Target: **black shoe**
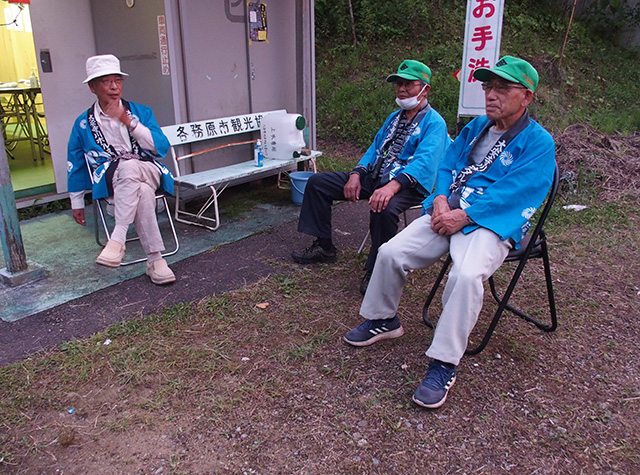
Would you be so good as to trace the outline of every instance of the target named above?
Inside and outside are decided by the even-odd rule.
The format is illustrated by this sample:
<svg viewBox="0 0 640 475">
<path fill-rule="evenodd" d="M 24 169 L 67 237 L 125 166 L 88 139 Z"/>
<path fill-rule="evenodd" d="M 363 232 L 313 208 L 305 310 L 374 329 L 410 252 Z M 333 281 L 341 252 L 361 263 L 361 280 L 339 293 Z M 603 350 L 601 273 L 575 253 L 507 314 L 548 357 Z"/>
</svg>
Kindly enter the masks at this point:
<svg viewBox="0 0 640 475">
<path fill-rule="evenodd" d="M 316 239 L 311 246 L 301 251 L 294 251 L 291 255 L 294 261 L 301 264 L 320 263 L 333 263 L 337 261 L 337 250 L 333 245 L 331 250 L 328 251 L 324 249 L 319 245 L 319 241 Z"/>
<path fill-rule="evenodd" d="M 363 296 L 365 295 L 372 275 L 372 271 L 371 270 L 367 270 L 361 281 L 360 288 L 359 287 L 360 292 Z"/>
<path fill-rule="evenodd" d="M 416 390 L 412 399 L 417 404 L 423 407 L 433 409 L 438 408 L 443 405 L 447 398 L 448 393 L 450 389 L 454 384 L 456 380 L 457 366 L 451 364 L 447 364 L 437 360 L 431 362 L 425 378 Z"/>
</svg>

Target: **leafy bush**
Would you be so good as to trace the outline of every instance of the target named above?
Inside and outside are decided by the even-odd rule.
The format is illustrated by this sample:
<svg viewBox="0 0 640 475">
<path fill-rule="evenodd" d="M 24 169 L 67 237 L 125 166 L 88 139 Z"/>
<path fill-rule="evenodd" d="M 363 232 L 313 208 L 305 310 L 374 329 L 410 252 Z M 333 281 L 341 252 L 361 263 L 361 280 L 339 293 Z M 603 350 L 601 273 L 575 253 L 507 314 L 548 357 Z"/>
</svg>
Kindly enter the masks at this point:
<svg viewBox="0 0 640 475">
<path fill-rule="evenodd" d="M 418 59 L 429 65 L 433 72 L 430 102 L 444 117 L 451 133 L 455 134 L 459 89 L 459 84 L 453 75 L 461 66 L 466 2 L 454 2 L 439 0 L 424 2 L 369 0 L 351 0 L 357 44 L 353 44 L 352 24 L 348 0 L 316 0 L 316 44 L 318 136 L 351 142 L 363 149 L 369 146 L 375 134 L 388 114 L 396 109 L 393 89 L 384 81 L 387 75 L 394 72 L 403 59 Z M 616 45 L 589 20 L 574 19 L 562 59 L 560 55 L 569 22 L 570 9 L 558 8 L 558 2 L 526 0 L 521 2 L 506 2 L 501 47 L 502 53 L 523 57 L 536 67 L 542 79 L 531 108 L 531 115 L 553 131 L 578 122 L 585 122 L 607 133 L 617 132 L 626 133 L 640 130 L 640 64 L 636 52 L 623 49 Z"/>
</svg>

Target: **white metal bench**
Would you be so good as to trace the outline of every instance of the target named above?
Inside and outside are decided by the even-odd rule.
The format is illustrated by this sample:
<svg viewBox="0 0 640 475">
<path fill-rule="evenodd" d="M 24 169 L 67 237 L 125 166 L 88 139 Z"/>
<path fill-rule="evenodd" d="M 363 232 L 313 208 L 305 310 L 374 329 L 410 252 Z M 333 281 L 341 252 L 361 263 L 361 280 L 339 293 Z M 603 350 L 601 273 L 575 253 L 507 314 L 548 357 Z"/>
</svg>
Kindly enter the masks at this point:
<svg viewBox="0 0 640 475">
<path fill-rule="evenodd" d="M 225 166 L 185 174 L 181 172 L 180 162 L 218 149 L 236 145 L 255 144 L 257 138 L 219 146 L 200 151 L 179 156 L 176 150 L 178 146 L 213 140 L 227 136 L 259 132 L 262 116 L 272 112 L 287 112 L 283 110 L 278 110 L 180 124 L 162 127 L 163 132 L 168 138 L 171 145 L 171 155 L 175 171 L 175 182 L 174 193 L 176 201 L 174 217 L 176 221 L 199 226 L 215 231 L 220 225 L 218 202 L 218 197 L 230 184 L 240 183 L 278 174 L 278 186 L 281 187 L 282 176 L 292 170 L 297 169 L 297 164 L 310 161 L 315 172 L 315 158 L 322 154 L 317 151 L 310 151 L 295 158 L 269 159 L 265 158 L 261 167 L 255 166 L 253 159 Z M 185 210 L 180 189 L 200 190 L 208 187 L 212 193 L 196 213 Z M 213 217 L 204 215 L 213 205 Z"/>
</svg>

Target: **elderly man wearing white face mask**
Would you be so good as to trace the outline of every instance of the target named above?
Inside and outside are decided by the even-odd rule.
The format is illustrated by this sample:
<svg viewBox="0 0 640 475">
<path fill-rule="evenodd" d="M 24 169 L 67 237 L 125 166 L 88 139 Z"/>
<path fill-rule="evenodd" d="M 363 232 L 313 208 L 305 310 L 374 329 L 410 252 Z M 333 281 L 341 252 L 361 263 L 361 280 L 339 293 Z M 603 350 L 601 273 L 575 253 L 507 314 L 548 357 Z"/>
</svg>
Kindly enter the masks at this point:
<svg viewBox="0 0 640 475">
<path fill-rule="evenodd" d="M 400 65 L 396 73 L 388 76 L 386 81 L 394 84 L 396 102 L 401 109 L 390 114 L 369 148 L 351 172 L 326 172 L 313 175 L 306 185 L 298 227 L 298 231 L 316 237 L 311 246 L 303 250 L 291 253 L 294 261 L 304 264 L 323 262 L 328 263 L 337 261 L 337 250 L 332 242 L 331 207 L 334 200 L 348 200 L 354 202 L 360 199 L 368 199 L 370 210 L 371 249 L 365 267 L 365 274 L 360 285 L 360 292 L 364 295 L 375 264 L 378 248 L 396 234 L 400 215 L 403 211 L 423 201 L 432 191 L 438 165 L 450 142 L 444 120 L 429 104 L 427 97 L 430 90 L 431 70 L 423 63 L 413 60 L 405 60 Z"/>
</svg>

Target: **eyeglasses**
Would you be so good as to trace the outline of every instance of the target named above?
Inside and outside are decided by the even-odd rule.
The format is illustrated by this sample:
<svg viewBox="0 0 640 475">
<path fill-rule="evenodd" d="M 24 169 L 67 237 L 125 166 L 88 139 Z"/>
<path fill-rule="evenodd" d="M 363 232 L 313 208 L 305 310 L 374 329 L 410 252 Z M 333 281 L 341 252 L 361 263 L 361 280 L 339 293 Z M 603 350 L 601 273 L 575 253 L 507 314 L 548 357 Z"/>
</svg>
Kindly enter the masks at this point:
<svg viewBox="0 0 640 475">
<path fill-rule="evenodd" d="M 418 81 L 403 81 L 397 80 L 393 82 L 394 87 L 397 89 L 404 87 L 405 89 L 409 89 L 413 87 L 422 87 L 423 85 L 424 84 Z"/>
<path fill-rule="evenodd" d="M 523 86 L 519 84 L 510 83 L 504 82 L 494 82 L 496 83 L 483 82 L 481 86 L 484 92 L 489 92 L 494 89 L 499 93 L 506 93 L 510 89 L 528 89 Z"/>
<path fill-rule="evenodd" d="M 113 83 L 117 86 L 121 86 L 125 80 L 121 77 L 117 77 L 112 79 L 106 78 L 101 78 L 97 79 L 101 84 L 107 86 L 111 86 Z"/>
</svg>

